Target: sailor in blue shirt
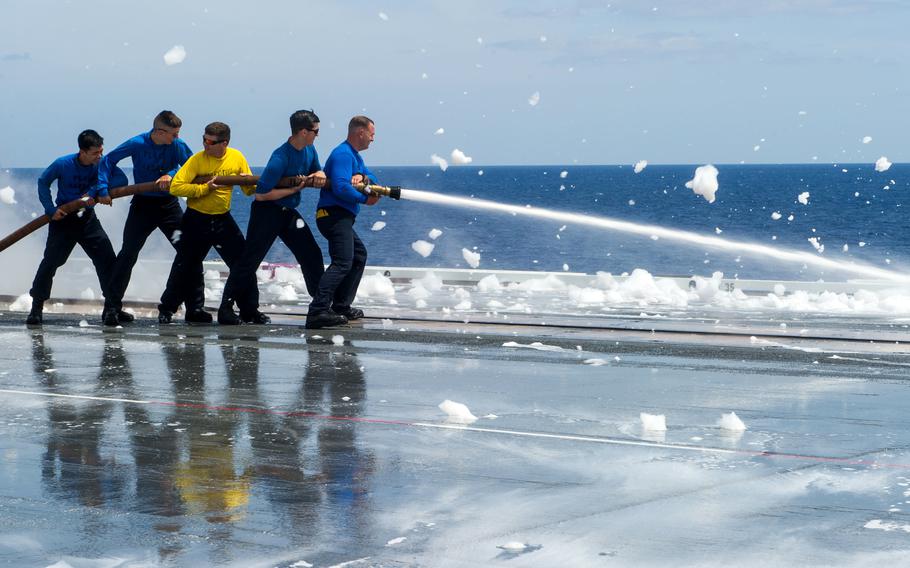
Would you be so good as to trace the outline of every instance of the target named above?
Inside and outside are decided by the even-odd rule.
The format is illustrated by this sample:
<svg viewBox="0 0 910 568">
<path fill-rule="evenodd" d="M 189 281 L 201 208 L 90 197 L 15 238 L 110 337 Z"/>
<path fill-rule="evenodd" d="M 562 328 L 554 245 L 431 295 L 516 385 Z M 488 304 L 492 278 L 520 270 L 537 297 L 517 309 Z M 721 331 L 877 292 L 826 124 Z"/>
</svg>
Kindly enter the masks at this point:
<svg viewBox="0 0 910 568">
<path fill-rule="evenodd" d="M 256 272 L 276 238 L 280 237 L 294 255 L 301 269 L 309 294 L 314 297 L 324 270 L 322 253 L 309 227 L 303 220 L 297 209 L 301 199 L 300 192 L 309 181 L 310 186 L 322 188 L 326 178 L 313 145 L 319 131 L 319 118 L 313 111 L 299 110 L 290 116 L 291 137 L 273 152 L 266 167 L 260 176 L 250 214 L 243 257 L 231 270 L 225 286 L 217 319 L 221 325 L 236 325 L 242 322 L 266 324 L 270 318 L 258 311 L 258 287 Z M 300 185 L 290 188 L 275 188 L 281 177 L 300 176 Z M 235 301 L 239 304 L 240 317 L 233 310 Z"/>
<path fill-rule="evenodd" d="M 157 182 L 159 190 L 135 195 L 131 202 L 124 228 L 123 243 L 112 271 L 110 294 L 106 299 L 104 311 L 102 315 L 105 325 L 116 325 L 133 319 L 131 315 L 122 311 L 122 299 L 128 286 L 133 268 L 147 239 L 156 228 L 162 232 L 175 249 L 183 214 L 178 198 L 170 194 L 168 190 L 172 177 L 193 153 L 179 136 L 182 120 L 170 110 L 164 110 L 155 117 L 152 130 L 133 137 L 121 144 L 102 159 L 98 174 L 99 191 L 106 191 L 114 184 L 109 177 L 112 169 L 121 160 L 131 157 L 133 165 L 133 178 L 135 183 Z M 193 312 L 211 321 L 211 317 L 202 310 L 204 299 L 204 280 L 200 274 L 194 285 L 193 298 L 187 303 L 187 313 Z"/>
<path fill-rule="evenodd" d="M 321 190 L 316 217 L 317 228 L 328 241 L 331 263 L 320 280 L 317 292 L 309 306 L 306 327 L 310 329 L 342 325 L 351 320 L 363 318 L 363 311 L 352 306 L 366 264 L 367 252 L 363 243 L 354 230 L 353 225 L 361 204 L 374 205 L 379 199 L 378 195 L 367 195 L 357 190 L 352 184 L 367 183 L 377 183 L 377 179 L 367 167 L 359 153 L 369 147 L 375 136 L 375 126 L 372 120 L 364 116 L 354 116 L 349 123 L 347 139 L 333 150 L 326 163 L 325 170 L 330 185 Z"/>
<path fill-rule="evenodd" d="M 103 139 L 95 130 L 84 130 L 78 137 L 79 152 L 58 158 L 38 178 L 38 195 L 46 213 L 50 218 L 46 247 L 31 288 L 32 306 L 26 321 L 30 325 L 40 325 L 43 320 L 43 304 L 50 296 L 54 276 L 58 268 L 67 261 L 76 244 L 80 245 L 93 262 L 102 292 L 107 297 L 111 271 L 116 258 L 109 239 L 90 205 L 76 213 L 67 214 L 59 206 L 81 198 L 91 198 L 98 202 L 110 205 L 111 199 L 106 189 L 102 190 L 98 183 L 98 165 L 103 153 Z M 127 177 L 118 167 L 110 171 L 110 177 L 119 185 L 127 185 Z M 55 180 L 57 184 L 56 200 L 52 199 L 50 188 Z"/>
</svg>

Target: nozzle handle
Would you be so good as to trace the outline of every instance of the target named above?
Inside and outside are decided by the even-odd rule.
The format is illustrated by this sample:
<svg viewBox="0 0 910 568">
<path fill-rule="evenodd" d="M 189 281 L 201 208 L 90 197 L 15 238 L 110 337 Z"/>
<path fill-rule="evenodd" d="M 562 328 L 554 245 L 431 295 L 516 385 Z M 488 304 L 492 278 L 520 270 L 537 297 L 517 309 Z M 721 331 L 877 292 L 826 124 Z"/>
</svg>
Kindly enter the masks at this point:
<svg viewBox="0 0 910 568">
<path fill-rule="evenodd" d="M 354 187 L 366 195 L 370 195 L 372 194 L 389 197 L 396 200 L 400 200 L 401 196 L 401 186 L 384 186 L 372 184 L 355 184 Z"/>
</svg>

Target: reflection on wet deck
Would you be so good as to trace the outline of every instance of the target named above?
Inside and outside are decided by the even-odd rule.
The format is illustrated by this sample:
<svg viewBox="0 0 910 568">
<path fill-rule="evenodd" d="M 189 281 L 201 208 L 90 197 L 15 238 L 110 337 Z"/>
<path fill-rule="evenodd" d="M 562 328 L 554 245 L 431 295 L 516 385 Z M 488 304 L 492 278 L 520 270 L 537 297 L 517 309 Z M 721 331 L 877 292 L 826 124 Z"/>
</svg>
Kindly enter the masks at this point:
<svg viewBox="0 0 910 568">
<path fill-rule="evenodd" d="M 3 460 L 0 470 L 0 556 L 19 566 L 223 565 L 260 566 L 466 566 L 509 561 L 511 566 L 653 565 L 684 545 L 679 565 L 698 565 L 707 557 L 757 563 L 775 536 L 768 526 L 798 534 L 794 546 L 803 558 L 836 560 L 835 554 L 872 555 L 899 547 L 893 532 L 865 526 L 904 526 L 898 488 L 910 481 L 910 460 L 903 449 L 910 441 L 904 411 L 907 397 L 902 353 L 855 355 L 759 347 L 745 339 L 738 344 L 656 342 L 647 337 L 621 343 L 563 332 L 547 341 L 563 350 L 507 349 L 501 345 L 513 336 L 347 329 L 342 345 L 288 325 L 223 331 L 213 326 L 137 327 L 114 331 L 61 325 L 33 331 L 2 321 L 0 438 Z M 421 427 L 445 421 L 436 405 L 446 398 L 467 403 L 481 418 L 474 432 Z M 636 424 L 639 411 L 667 413 L 669 431 L 657 439 Z M 750 425 L 739 437 L 718 431 L 713 420 L 733 409 Z M 514 540 L 528 544 L 517 555 L 496 547 Z M 804 527 L 808 511 L 819 526 Z M 618 445 L 610 440 L 641 442 L 640 446 Z"/>
</svg>

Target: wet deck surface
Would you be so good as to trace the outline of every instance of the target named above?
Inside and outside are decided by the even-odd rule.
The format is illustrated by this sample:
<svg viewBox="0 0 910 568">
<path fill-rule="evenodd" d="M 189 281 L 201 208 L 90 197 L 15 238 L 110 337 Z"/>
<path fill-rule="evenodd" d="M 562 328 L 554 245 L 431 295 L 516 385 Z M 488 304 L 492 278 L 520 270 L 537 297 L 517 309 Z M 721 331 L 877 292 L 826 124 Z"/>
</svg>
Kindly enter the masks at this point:
<svg viewBox="0 0 910 568">
<path fill-rule="evenodd" d="M 306 333 L 297 317 L 281 317 L 271 326 L 158 326 L 148 321 L 114 330 L 78 325 L 83 316 L 50 314 L 42 329 L 26 330 L 20 313 L 0 316 L 0 560 L 16 566 L 280 566 L 827 566 L 902 565 L 910 561 L 910 357 L 901 326 L 828 319 L 791 338 L 710 333 L 708 316 L 697 333 L 625 322 L 613 329 L 498 324 L 367 320 L 362 326 Z M 450 424 L 437 405 L 447 399 L 466 404 L 479 419 L 467 427 Z M 639 412 L 667 415 L 667 433 L 642 431 Z M 735 411 L 750 429 L 729 433 L 716 425 L 723 412 Z M 512 541 L 529 545 L 524 553 L 510 554 L 497 547 Z M 859 339 L 877 333 L 874 344 Z"/>
</svg>

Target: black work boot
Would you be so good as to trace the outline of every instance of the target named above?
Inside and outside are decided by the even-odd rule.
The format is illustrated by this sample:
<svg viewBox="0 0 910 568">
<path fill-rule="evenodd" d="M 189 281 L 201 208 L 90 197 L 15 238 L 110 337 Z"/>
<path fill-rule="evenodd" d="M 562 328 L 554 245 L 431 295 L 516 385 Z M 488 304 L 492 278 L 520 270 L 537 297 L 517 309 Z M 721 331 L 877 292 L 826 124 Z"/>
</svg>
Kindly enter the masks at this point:
<svg viewBox="0 0 910 568">
<path fill-rule="evenodd" d="M 239 325 L 241 321 L 240 317 L 234 312 L 232 303 L 222 303 L 218 311 L 217 318 L 219 325 Z"/>
<path fill-rule="evenodd" d="M 364 318 L 364 312 L 360 309 L 351 307 L 341 308 L 334 308 L 333 306 L 332 310 L 334 313 L 345 316 L 348 321 L 356 320 Z"/>
<path fill-rule="evenodd" d="M 43 321 L 43 301 L 32 300 L 32 304 L 31 309 L 27 317 L 26 322 L 27 325 L 36 325 L 34 326 L 42 325 Z"/>
<path fill-rule="evenodd" d="M 126 323 L 130 323 L 135 320 L 135 316 L 132 314 L 122 310 L 117 310 L 117 319 L 120 324 Z"/>
<path fill-rule="evenodd" d="M 173 321 L 173 317 L 174 313 L 170 311 L 166 310 L 159 309 L 158 319 L 158 323 L 164 325 L 171 324 Z"/>
<path fill-rule="evenodd" d="M 189 323 L 197 323 L 208 324 L 212 323 L 213 319 L 212 315 L 202 308 L 199 308 L 188 311 L 185 315 L 185 321 Z"/>
<path fill-rule="evenodd" d="M 270 324 L 271 320 L 269 316 L 257 310 L 257 311 L 250 315 L 245 314 L 241 314 L 241 320 L 245 323 L 249 323 L 261 325 L 265 325 Z"/>
<path fill-rule="evenodd" d="M 305 326 L 308 329 L 317 329 L 329 327 L 334 327 L 347 324 L 348 320 L 345 316 L 329 311 L 317 312 L 308 314 Z"/>
<path fill-rule="evenodd" d="M 105 307 L 102 314 L 103 325 L 111 327 L 115 327 L 119 325 L 118 312 L 117 308 Z"/>
</svg>

